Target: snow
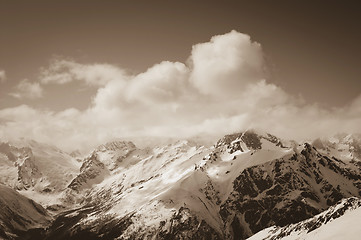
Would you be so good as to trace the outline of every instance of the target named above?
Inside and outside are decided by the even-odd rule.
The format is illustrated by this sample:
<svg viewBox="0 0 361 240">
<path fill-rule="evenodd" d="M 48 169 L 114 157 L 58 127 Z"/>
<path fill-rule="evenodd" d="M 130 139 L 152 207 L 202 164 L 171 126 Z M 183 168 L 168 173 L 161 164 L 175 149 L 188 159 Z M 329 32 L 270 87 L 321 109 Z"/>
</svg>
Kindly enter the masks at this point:
<svg viewBox="0 0 361 240">
<path fill-rule="evenodd" d="M 308 233 L 307 231 L 295 232 L 289 235 L 282 238 L 277 238 L 284 240 L 329 240 L 336 239 L 359 240 L 361 235 L 360 221 L 361 217 L 361 207 L 352 211 L 347 212 L 342 216 L 329 222 L 326 224 Z M 268 239 L 273 232 L 274 235 L 275 227 L 271 227 L 263 230 L 247 239 L 250 240 L 255 240 Z M 277 235 L 278 231 L 275 235 Z"/>
<path fill-rule="evenodd" d="M 348 212 L 344 215 L 327 224 L 322 226 L 314 231 L 310 232 L 305 239 L 316 239 L 320 240 L 337 239 L 341 239 L 356 240 L 360 239 L 361 233 L 360 223 L 361 215 L 361 208 Z"/>
<path fill-rule="evenodd" d="M 31 140 L 26 140 L 20 141 L 13 142 L 11 144 L 16 147 L 30 147 L 34 156 L 34 163 L 38 168 L 43 177 L 43 180 L 50 182 L 48 187 L 57 189 L 58 190 L 62 189 L 67 186 L 68 182 L 78 173 L 81 164 L 73 158 L 68 154 L 53 146 L 47 144 L 41 143 Z"/>
<path fill-rule="evenodd" d="M 360 200 L 351 198 L 347 199 L 343 199 L 342 202 L 335 206 L 330 207 L 329 209 L 311 218 L 295 224 L 291 224 L 284 227 L 277 227 L 273 226 L 266 229 L 262 230 L 249 238 L 247 240 L 275 239 L 274 238 L 285 240 L 311 240 L 315 239 L 319 240 L 340 239 L 344 239 L 353 240 L 360 239 L 361 233 L 361 229 L 359 226 L 359 221 L 361 218 L 361 207 L 359 203 Z M 309 222 L 319 222 L 321 226 L 309 232 L 307 227 Z M 346 207 L 347 207 L 346 211 L 341 216 L 334 219 L 330 217 L 340 209 Z M 345 205 L 350 199 L 351 205 Z M 286 236 L 281 237 L 279 236 L 283 234 Z M 327 218 L 329 221 L 324 222 Z"/>
<path fill-rule="evenodd" d="M 21 194 L 41 204 L 45 207 L 54 204 L 60 204 L 63 196 L 63 191 L 74 177 L 79 173 L 80 163 L 68 154 L 55 147 L 48 144 L 41 143 L 31 140 L 21 139 L 13 142 L 3 144 L 3 149 L 0 151 L 5 151 L 5 153 L 0 153 L 0 182 L 15 189 L 20 189 Z M 15 156 L 15 159 L 9 160 L 7 154 Z M 21 166 L 22 175 L 19 175 L 19 171 L 18 166 Z M 31 183 L 24 188 L 23 182 Z"/>
<path fill-rule="evenodd" d="M 30 190 L 19 190 L 18 192 L 24 196 L 35 201 L 36 202 L 40 204 L 44 207 L 46 207 L 57 204 L 62 204 L 62 198 L 64 197 L 64 193 L 63 192 L 45 193 L 40 193 L 40 192 L 33 189 L 28 189 Z"/>
<path fill-rule="evenodd" d="M 361 153 L 358 147 L 355 150 L 355 146 L 360 146 L 359 145 L 361 141 L 360 135 L 354 134 L 339 134 L 329 138 L 320 140 L 324 146 L 324 148 L 322 149 L 318 149 L 319 152 L 332 156 L 343 161 L 347 163 L 353 160 L 357 161 L 361 161 Z"/>
</svg>

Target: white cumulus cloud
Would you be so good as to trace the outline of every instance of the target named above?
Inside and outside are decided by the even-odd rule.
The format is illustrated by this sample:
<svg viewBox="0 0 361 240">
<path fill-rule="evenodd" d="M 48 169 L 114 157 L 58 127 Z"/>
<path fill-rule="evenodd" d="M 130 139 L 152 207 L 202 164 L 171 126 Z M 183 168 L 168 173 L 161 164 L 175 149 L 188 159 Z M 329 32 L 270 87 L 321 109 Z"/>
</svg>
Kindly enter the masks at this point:
<svg viewBox="0 0 361 240">
<path fill-rule="evenodd" d="M 263 79 L 263 57 L 261 45 L 252 41 L 248 35 L 233 31 L 227 34 L 212 37 L 210 42 L 198 44 L 193 46 L 190 59 L 193 67 L 190 81 L 198 88 L 201 93 L 215 95 L 221 95 L 225 94 L 228 96 L 238 94 L 250 83 Z"/>
</svg>

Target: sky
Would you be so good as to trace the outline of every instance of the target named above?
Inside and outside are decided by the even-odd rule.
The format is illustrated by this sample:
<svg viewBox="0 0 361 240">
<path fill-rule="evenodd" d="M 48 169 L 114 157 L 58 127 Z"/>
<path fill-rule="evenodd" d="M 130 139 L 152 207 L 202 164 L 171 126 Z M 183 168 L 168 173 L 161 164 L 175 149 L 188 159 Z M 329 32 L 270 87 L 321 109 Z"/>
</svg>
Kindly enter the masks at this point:
<svg viewBox="0 0 361 240">
<path fill-rule="evenodd" d="M 0 7 L 0 138 L 7 139 L 24 137 L 54 144 L 67 150 L 91 147 L 115 137 L 125 138 L 134 136 L 179 137 L 209 136 L 216 138 L 224 134 L 251 128 L 260 128 L 285 138 L 310 138 L 344 132 L 361 132 L 361 101 L 360 66 L 361 58 L 360 5 L 353 1 L 131 1 L 8 1 L 2 0 Z"/>
</svg>

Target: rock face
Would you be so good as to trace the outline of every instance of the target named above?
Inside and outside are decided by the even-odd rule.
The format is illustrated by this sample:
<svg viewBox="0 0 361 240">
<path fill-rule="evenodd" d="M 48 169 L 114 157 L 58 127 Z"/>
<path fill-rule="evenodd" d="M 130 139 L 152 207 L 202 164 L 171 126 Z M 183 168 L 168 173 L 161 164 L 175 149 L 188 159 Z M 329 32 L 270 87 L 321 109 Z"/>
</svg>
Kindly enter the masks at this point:
<svg viewBox="0 0 361 240">
<path fill-rule="evenodd" d="M 236 151 L 239 150 L 243 152 L 245 150 L 251 149 L 252 150 L 257 150 L 262 148 L 262 144 L 261 140 L 264 139 L 274 144 L 278 147 L 280 147 L 284 148 L 283 144 L 280 139 L 275 136 L 272 135 L 267 133 L 263 134 L 260 135 L 253 131 L 246 131 L 246 132 L 231 134 L 232 135 L 227 135 L 221 139 L 215 144 L 219 148 L 223 146 L 224 146 L 228 149 L 230 149 L 231 153 Z M 242 145 L 243 143 L 243 147 L 242 149 Z"/>
<path fill-rule="evenodd" d="M 118 141 L 113 141 L 97 147 L 89 156 L 84 159 L 81 167 L 80 168 L 80 172 L 71 182 L 68 187 L 78 193 L 83 190 L 91 188 L 95 184 L 99 183 L 109 176 L 116 173 L 137 161 L 138 160 L 134 160 L 135 156 L 130 155 L 137 150 L 136 146 L 132 142 Z"/>
<path fill-rule="evenodd" d="M 119 166 L 126 167 L 126 165 L 131 163 L 124 161 L 136 150 L 138 149 L 136 147 L 132 142 L 128 141 L 112 141 L 98 147 L 93 153 L 94 154 L 98 157 L 100 161 L 104 163 L 108 170 L 111 171 L 117 170 Z"/>
<path fill-rule="evenodd" d="M 67 186 L 79 171 L 80 163 L 68 154 L 53 146 L 29 140 L 21 140 L 13 142 L 0 143 L 0 183 L 20 191 L 24 195 L 31 198 L 40 203 L 45 207 L 60 202 L 59 198 Z"/>
<path fill-rule="evenodd" d="M 30 148 L 25 148 L 23 149 L 24 153 L 23 154 L 19 156 L 17 161 L 15 164 L 18 168 L 18 177 L 19 183 L 22 184 L 18 187 L 26 189 L 34 186 L 37 180 L 41 177 L 41 173 L 35 163 L 33 154 Z"/>
<path fill-rule="evenodd" d="M 203 147 L 188 141 L 181 141 L 151 149 L 139 149 L 130 142 L 115 141 L 100 146 L 81 162 L 80 172 L 72 180 L 67 188 L 80 199 L 73 209 L 60 213 L 52 224 L 42 232 L 43 239 L 246 239 L 261 230 L 273 226 L 281 227 L 297 223 L 321 213 L 342 199 L 361 196 L 361 167 L 352 161 L 342 160 L 327 152 L 325 144 L 315 142 L 316 147 L 308 143 L 286 142 L 270 134 L 253 131 L 248 131 L 241 133 L 227 135 L 210 148 Z"/>
<path fill-rule="evenodd" d="M 291 223 L 295 223 L 311 217 L 342 199 L 351 196 L 361 196 L 360 186 L 361 180 L 360 172 L 349 168 L 343 162 L 323 156 L 316 151 L 311 145 L 306 144 L 300 154 L 296 153 L 287 159 L 278 159 L 246 169 L 239 175 L 233 183 L 233 190 L 229 197 L 221 207 L 221 214 L 226 224 L 229 238 L 240 239 L 248 237 L 266 227 L 274 225 L 280 226 L 284 226 Z"/>
<path fill-rule="evenodd" d="M 78 192 L 86 188 L 88 188 L 95 184 L 99 183 L 104 180 L 105 177 L 109 175 L 109 173 L 108 169 L 106 169 L 105 165 L 100 161 L 95 153 L 94 152 L 91 156 L 85 159 L 80 169 L 80 174 L 72 180 L 68 187 L 73 190 L 77 191 Z"/>
<path fill-rule="evenodd" d="M 0 238 L 3 239 L 25 239 L 29 234 L 33 236 L 37 235 L 37 230 L 50 224 L 51 218 L 43 207 L 31 200 L 21 195 L 12 189 L 3 185 L 0 185 Z"/>
<path fill-rule="evenodd" d="M 18 182 L 16 184 L 16 188 L 20 190 L 21 189 L 27 189 L 34 186 L 41 176 L 41 173 L 38 168 L 35 162 L 35 158 L 32 151 L 30 147 L 24 147 L 18 148 L 7 143 L 0 143 L 0 151 L 3 155 L 3 159 L 5 167 L 7 165 L 10 169 L 9 173 L 12 173 L 11 168 L 17 168 L 17 178 Z M 2 184 L 6 184 L 5 180 Z"/>
</svg>

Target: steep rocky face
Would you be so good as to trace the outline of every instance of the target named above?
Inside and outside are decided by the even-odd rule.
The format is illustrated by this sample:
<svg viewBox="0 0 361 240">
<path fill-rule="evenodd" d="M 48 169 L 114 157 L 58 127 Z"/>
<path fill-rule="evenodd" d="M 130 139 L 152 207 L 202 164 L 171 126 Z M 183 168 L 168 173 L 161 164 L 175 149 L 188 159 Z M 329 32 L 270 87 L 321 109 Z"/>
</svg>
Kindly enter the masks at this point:
<svg viewBox="0 0 361 240">
<path fill-rule="evenodd" d="M 280 139 L 275 136 L 272 135 L 267 133 L 261 134 L 258 133 L 253 130 L 249 130 L 244 132 L 227 135 L 225 136 L 216 143 L 216 147 L 225 150 L 224 147 L 225 148 L 232 153 L 236 151 L 240 151 L 243 152 L 249 150 L 257 150 L 262 148 L 262 144 L 261 140 L 264 139 L 274 144 L 279 147 L 284 147 L 284 145 Z"/>
<path fill-rule="evenodd" d="M 101 145 L 95 150 L 98 151 L 117 151 L 121 150 L 130 151 L 135 149 L 136 147 L 133 142 L 127 141 L 114 141 L 110 142 L 105 143 L 107 144 Z"/>
<path fill-rule="evenodd" d="M 225 226 L 228 231 L 228 238 L 239 239 L 243 239 L 265 228 L 273 225 L 284 226 L 291 223 L 295 223 L 315 215 L 343 198 L 353 196 L 361 196 L 361 187 L 360 189 L 361 177 L 360 172 L 348 168 L 346 164 L 336 159 L 331 159 L 318 153 L 311 145 L 306 144 L 300 154 L 296 153 L 289 159 L 279 159 L 260 165 L 245 169 L 236 179 L 233 183 L 233 190 L 230 196 L 222 206 L 220 212 L 225 223 Z"/>
<path fill-rule="evenodd" d="M 32 151 L 30 147 L 24 147 L 18 148 L 7 143 L 0 143 L 0 153 L 3 154 L 3 163 L 2 167 L 4 171 L 4 175 L 10 174 L 14 172 L 14 168 L 16 168 L 17 176 L 17 183 L 14 185 L 7 181 L 3 181 L 2 184 L 7 184 L 18 189 L 27 189 L 34 186 L 41 176 L 41 173 L 38 168 L 36 164 L 35 158 Z"/>
<path fill-rule="evenodd" d="M 29 199 L 21 195 L 14 190 L 3 185 L 0 185 L 0 239 L 26 239 L 30 231 L 34 237 L 37 233 L 36 229 L 40 228 L 45 227 L 50 224 L 51 217 L 48 214 L 40 205 Z"/>
<path fill-rule="evenodd" d="M 134 162 L 134 160 L 131 155 L 137 149 L 135 145 L 131 142 L 121 141 L 113 141 L 97 147 L 88 157 L 84 159 L 81 167 L 80 168 L 80 172 L 71 182 L 67 187 L 78 192 L 82 190 L 87 189 L 94 185 L 99 183 L 112 174 L 117 170 L 121 170 Z"/>
<path fill-rule="evenodd" d="M 109 175 L 109 171 L 108 170 L 105 166 L 98 158 L 97 154 L 93 153 L 91 156 L 85 159 L 80 169 L 80 174 L 74 178 L 71 182 L 68 187 L 69 188 L 78 192 L 82 190 L 90 187 L 94 184 L 100 183 L 100 182 L 104 180 L 105 177 Z"/>
<path fill-rule="evenodd" d="M 18 187 L 20 189 L 26 189 L 35 186 L 36 182 L 41 177 L 41 173 L 35 163 L 34 156 L 30 148 L 24 148 L 23 150 L 23 154 L 20 155 L 15 163 L 18 169 L 18 180 L 20 184 Z"/>
<path fill-rule="evenodd" d="M 222 235 L 218 232 L 213 229 L 206 221 L 202 219 L 198 219 L 188 208 L 181 207 L 169 220 L 169 227 L 166 226 L 165 222 L 159 227 L 161 228 L 159 232 L 156 236 L 160 239 L 200 239 L 205 240 L 222 239 Z"/>
<path fill-rule="evenodd" d="M 315 216 L 303 221 L 299 222 L 295 224 L 291 224 L 283 227 L 278 227 L 274 226 L 263 230 L 249 238 L 249 240 L 256 240 L 260 239 L 267 240 L 283 239 L 288 237 L 294 239 L 314 239 L 316 235 L 312 234 L 317 234 L 317 239 L 320 239 L 327 226 L 336 219 L 349 218 L 349 213 L 356 213 L 358 217 L 361 215 L 361 199 L 353 197 L 347 198 L 340 201 L 335 205 L 329 208 L 323 212 Z M 336 229 L 333 229 L 335 232 L 329 235 L 333 236 L 341 236 L 345 239 L 352 239 L 348 237 L 346 232 L 349 227 L 344 225 L 339 220 L 339 224 Z M 353 238 L 358 239 L 360 235 L 361 230 L 358 230 L 358 234 Z M 358 224 L 356 222 L 356 227 Z"/>
<path fill-rule="evenodd" d="M 53 205 L 61 204 L 62 193 L 79 171 L 80 163 L 68 154 L 53 146 L 31 140 L 19 139 L 21 140 L 4 143 L 0 143 L 0 183 L 18 190 L 22 194 L 32 199 L 46 207 Z"/>
<path fill-rule="evenodd" d="M 96 155 L 99 160 L 104 164 L 109 171 L 114 172 L 121 169 L 126 167 L 132 164 L 137 160 L 132 159 L 132 155 L 136 154 L 139 150 L 137 148 L 132 142 L 128 141 L 113 141 L 99 146 L 93 151 L 92 155 Z"/>
</svg>

